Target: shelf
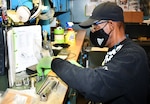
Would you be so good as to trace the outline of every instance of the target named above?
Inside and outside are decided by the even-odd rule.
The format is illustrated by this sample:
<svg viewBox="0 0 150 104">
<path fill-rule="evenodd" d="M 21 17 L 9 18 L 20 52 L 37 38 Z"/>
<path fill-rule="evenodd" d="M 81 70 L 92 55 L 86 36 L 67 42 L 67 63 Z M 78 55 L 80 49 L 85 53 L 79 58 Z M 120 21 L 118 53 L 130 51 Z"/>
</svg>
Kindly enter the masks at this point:
<svg viewBox="0 0 150 104">
<path fill-rule="evenodd" d="M 141 46 L 150 46 L 150 40 L 146 40 L 142 41 L 138 40 L 132 40 Z"/>
</svg>

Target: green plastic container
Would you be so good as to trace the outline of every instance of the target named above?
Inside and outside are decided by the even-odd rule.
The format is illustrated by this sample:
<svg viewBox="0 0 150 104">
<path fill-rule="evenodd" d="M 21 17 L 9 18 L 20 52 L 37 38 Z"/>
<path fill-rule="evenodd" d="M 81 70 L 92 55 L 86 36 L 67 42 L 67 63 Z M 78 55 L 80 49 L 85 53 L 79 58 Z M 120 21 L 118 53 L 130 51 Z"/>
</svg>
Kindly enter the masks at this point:
<svg viewBox="0 0 150 104">
<path fill-rule="evenodd" d="M 64 43 L 64 39 L 65 41 L 64 36 L 64 29 L 61 27 L 56 27 L 58 28 L 54 29 L 54 42 L 57 43 Z"/>
</svg>

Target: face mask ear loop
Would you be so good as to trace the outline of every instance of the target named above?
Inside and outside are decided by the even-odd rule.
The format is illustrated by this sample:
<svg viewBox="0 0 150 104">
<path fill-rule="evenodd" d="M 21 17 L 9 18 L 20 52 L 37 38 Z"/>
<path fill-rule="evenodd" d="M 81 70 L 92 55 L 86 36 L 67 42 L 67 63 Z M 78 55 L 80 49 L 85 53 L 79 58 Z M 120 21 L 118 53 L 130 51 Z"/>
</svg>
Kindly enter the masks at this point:
<svg viewBox="0 0 150 104">
<path fill-rule="evenodd" d="M 109 34 L 114 30 L 114 26 L 113 28 L 109 33 Z M 110 23 L 110 22 L 109 21 L 109 23 Z M 112 23 L 111 22 L 111 24 L 112 24 Z"/>
<path fill-rule="evenodd" d="M 109 34 L 114 30 L 112 30 L 107 34 Z"/>
<path fill-rule="evenodd" d="M 109 22 L 107 20 L 107 22 L 102 29 L 106 28 L 105 27 Z M 112 30 L 107 34 L 109 34 L 114 30 Z"/>
<path fill-rule="evenodd" d="M 104 25 L 102 29 L 104 29 L 108 23 L 108 20 L 107 23 Z"/>
</svg>

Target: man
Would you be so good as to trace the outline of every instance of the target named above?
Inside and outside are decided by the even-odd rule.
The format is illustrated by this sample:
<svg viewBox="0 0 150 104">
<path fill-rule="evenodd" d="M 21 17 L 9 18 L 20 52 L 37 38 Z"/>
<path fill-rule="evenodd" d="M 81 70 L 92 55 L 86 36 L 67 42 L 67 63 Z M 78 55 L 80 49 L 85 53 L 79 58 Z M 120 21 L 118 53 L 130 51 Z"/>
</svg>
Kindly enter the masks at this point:
<svg viewBox="0 0 150 104">
<path fill-rule="evenodd" d="M 51 65 L 52 70 L 65 82 L 69 85 L 69 87 L 73 88 L 77 90 L 87 98 L 95 102 L 101 102 L 104 104 L 147 104 L 148 97 L 148 93 L 149 77 L 150 76 L 149 71 L 147 56 L 144 50 L 138 45 L 125 36 L 124 25 L 123 10 L 118 6 L 114 3 L 110 2 L 106 2 L 100 4 L 94 9 L 91 17 L 86 21 L 80 24 L 80 27 L 87 28 L 92 26 L 90 34 L 90 38 L 92 43 L 96 46 L 102 47 L 107 46 L 109 49 L 105 57 L 103 66 L 98 67 L 94 69 L 89 68 L 85 68 L 74 65 L 67 61 L 57 58 L 53 59 Z M 40 69 L 41 65 L 37 68 Z"/>
</svg>

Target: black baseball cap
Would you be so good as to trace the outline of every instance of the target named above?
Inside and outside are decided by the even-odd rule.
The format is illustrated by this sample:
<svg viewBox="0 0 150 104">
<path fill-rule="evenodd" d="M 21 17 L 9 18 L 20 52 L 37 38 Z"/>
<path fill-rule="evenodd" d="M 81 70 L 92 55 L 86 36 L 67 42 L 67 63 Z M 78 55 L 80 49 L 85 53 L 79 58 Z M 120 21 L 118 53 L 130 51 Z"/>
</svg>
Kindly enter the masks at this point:
<svg viewBox="0 0 150 104">
<path fill-rule="evenodd" d="M 124 22 L 124 20 L 123 11 L 121 7 L 119 6 L 114 2 L 106 2 L 102 3 L 95 7 L 92 13 L 92 16 L 89 17 L 89 19 L 79 24 L 80 27 L 85 28 L 89 28 L 95 21 L 106 20 L 119 21 Z"/>
</svg>

